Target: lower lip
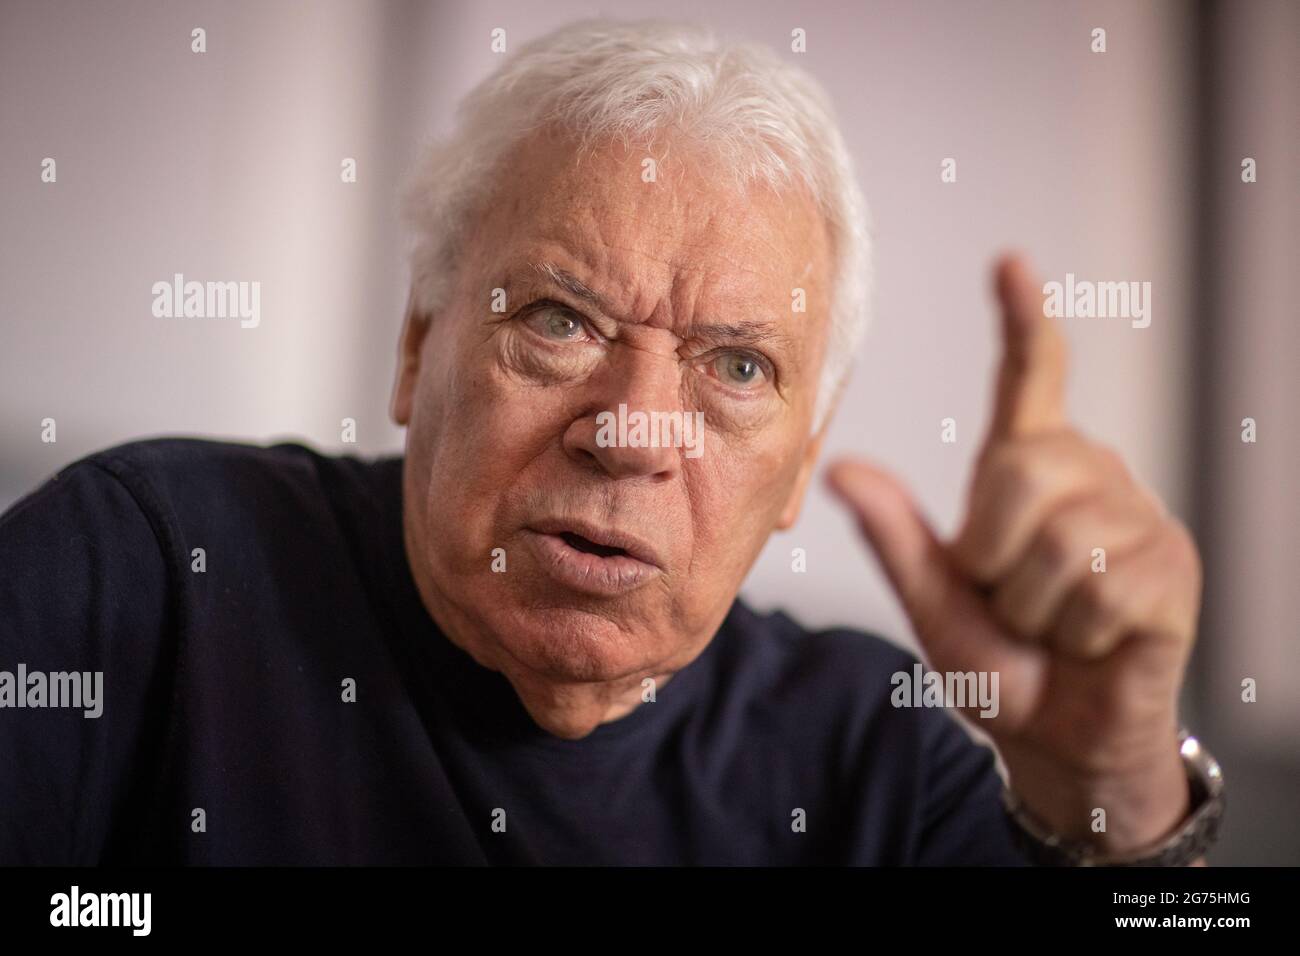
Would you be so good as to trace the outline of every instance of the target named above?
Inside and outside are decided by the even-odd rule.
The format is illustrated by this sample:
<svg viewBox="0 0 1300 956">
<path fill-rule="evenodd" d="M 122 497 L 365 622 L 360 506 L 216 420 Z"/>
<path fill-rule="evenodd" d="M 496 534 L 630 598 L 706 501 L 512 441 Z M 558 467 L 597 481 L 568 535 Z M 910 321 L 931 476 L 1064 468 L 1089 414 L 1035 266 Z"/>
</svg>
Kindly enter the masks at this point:
<svg viewBox="0 0 1300 956">
<path fill-rule="evenodd" d="M 609 596 L 624 594 L 640 587 L 659 574 L 659 568 L 625 554 L 606 557 L 581 551 L 571 546 L 558 535 L 529 531 L 528 536 L 532 548 L 551 577 L 560 583 L 574 590 L 594 595 Z"/>
</svg>

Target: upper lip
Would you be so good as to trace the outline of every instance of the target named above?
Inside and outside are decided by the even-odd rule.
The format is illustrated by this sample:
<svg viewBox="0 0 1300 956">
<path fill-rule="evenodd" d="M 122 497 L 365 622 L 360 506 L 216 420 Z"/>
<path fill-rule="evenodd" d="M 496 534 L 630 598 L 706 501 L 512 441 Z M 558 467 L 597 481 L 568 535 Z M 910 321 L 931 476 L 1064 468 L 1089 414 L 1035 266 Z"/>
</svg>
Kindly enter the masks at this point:
<svg viewBox="0 0 1300 956">
<path fill-rule="evenodd" d="M 605 528 L 581 519 L 565 518 L 555 518 L 535 522 L 530 525 L 531 530 L 541 533 L 555 535 L 570 533 L 578 535 L 602 546 L 622 549 L 631 557 L 644 563 L 662 568 L 660 556 L 656 548 L 636 535 L 616 529 Z"/>
</svg>

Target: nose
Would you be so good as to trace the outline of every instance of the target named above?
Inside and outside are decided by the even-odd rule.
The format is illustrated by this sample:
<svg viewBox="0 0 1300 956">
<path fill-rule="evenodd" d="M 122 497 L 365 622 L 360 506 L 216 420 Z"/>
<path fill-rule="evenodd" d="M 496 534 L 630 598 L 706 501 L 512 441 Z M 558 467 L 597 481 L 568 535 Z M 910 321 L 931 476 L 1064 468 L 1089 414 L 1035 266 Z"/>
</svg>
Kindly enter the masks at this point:
<svg viewBox="0 0 1300 956">
<path fill-rule="evenodd" d="M 615 479 L 646 479 L 664 481 L 672 479 L 681 467 L 682 448 L 673 446 L 656 423 L 660 420 L 652 413 L 685 413 L 681 406 L 679 368 L 675 357 L 628 348 L 591 381 L 592 397 L 583 405 L 584 411 L 569 425 L 564 437 L 564 449 L 569 458 L 586 467 L 594 468 Z"/>
</svg>

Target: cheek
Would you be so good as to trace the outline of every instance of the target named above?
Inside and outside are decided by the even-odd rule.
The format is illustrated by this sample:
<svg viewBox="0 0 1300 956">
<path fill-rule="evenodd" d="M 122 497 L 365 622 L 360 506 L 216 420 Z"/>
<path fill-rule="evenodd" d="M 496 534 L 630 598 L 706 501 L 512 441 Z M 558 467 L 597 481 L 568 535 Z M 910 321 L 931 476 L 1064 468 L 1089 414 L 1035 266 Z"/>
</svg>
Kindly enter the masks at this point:
<svg viewBox="0 0 1300 956">
<path fill-rule="evenodd" d="M 797 476 L 797 449 L 788 453 L 757 451 L 752 443 L 720 446 L 711 459 L 703 459 L 688 473 L 687 482 L 697 550 L 692 562 L 694 575 L 712 575 L 737 584 L 751 566 L 777 522 Z"/>
<path fill-rule="evenodd" d="M 490 340 L 447 349 L 432 358 L 418 384 L 406 450 L 416 470 L 420 498 L 425 502 L 434 539 L 443 538 L 444 548 L 473 553 L 499 545 L 503 518 L 509 511 L 510 496 L 521 492 L 523 473 L 558 440 L 564 429 L 555 395 L 546 389 L 530 385 L 503 371 L 495 344 Z"/>
</svg>

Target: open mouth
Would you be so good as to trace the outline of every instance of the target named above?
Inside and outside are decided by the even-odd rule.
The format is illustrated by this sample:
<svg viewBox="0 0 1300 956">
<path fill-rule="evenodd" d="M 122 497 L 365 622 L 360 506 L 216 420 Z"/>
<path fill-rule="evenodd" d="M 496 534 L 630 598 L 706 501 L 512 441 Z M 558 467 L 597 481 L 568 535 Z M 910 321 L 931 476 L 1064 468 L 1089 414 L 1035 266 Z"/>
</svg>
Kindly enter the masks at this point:
<svg viewBox="0 0 1300 956">
<path fill-rule="evenodd" d="M 556 581 L 574 590 L 595 595 L 614 596 L 634 590 L 661 574 L 659 558 L 652 546 L 631 534 L 575 520 L 550 520 L 536 523 L 528 529 L 528 540 L 542 567 Z"/>
<path fill-rule="evenodd" d="M 592 541 L 578 534 L 571 532 L 563 532 L 558 536 L 568 545 L 578 551 L 603 557 L 610 557 L 622 555 L 627 555 L 627 551 L 622 548 L 603 545 Z"/>
</svg>

